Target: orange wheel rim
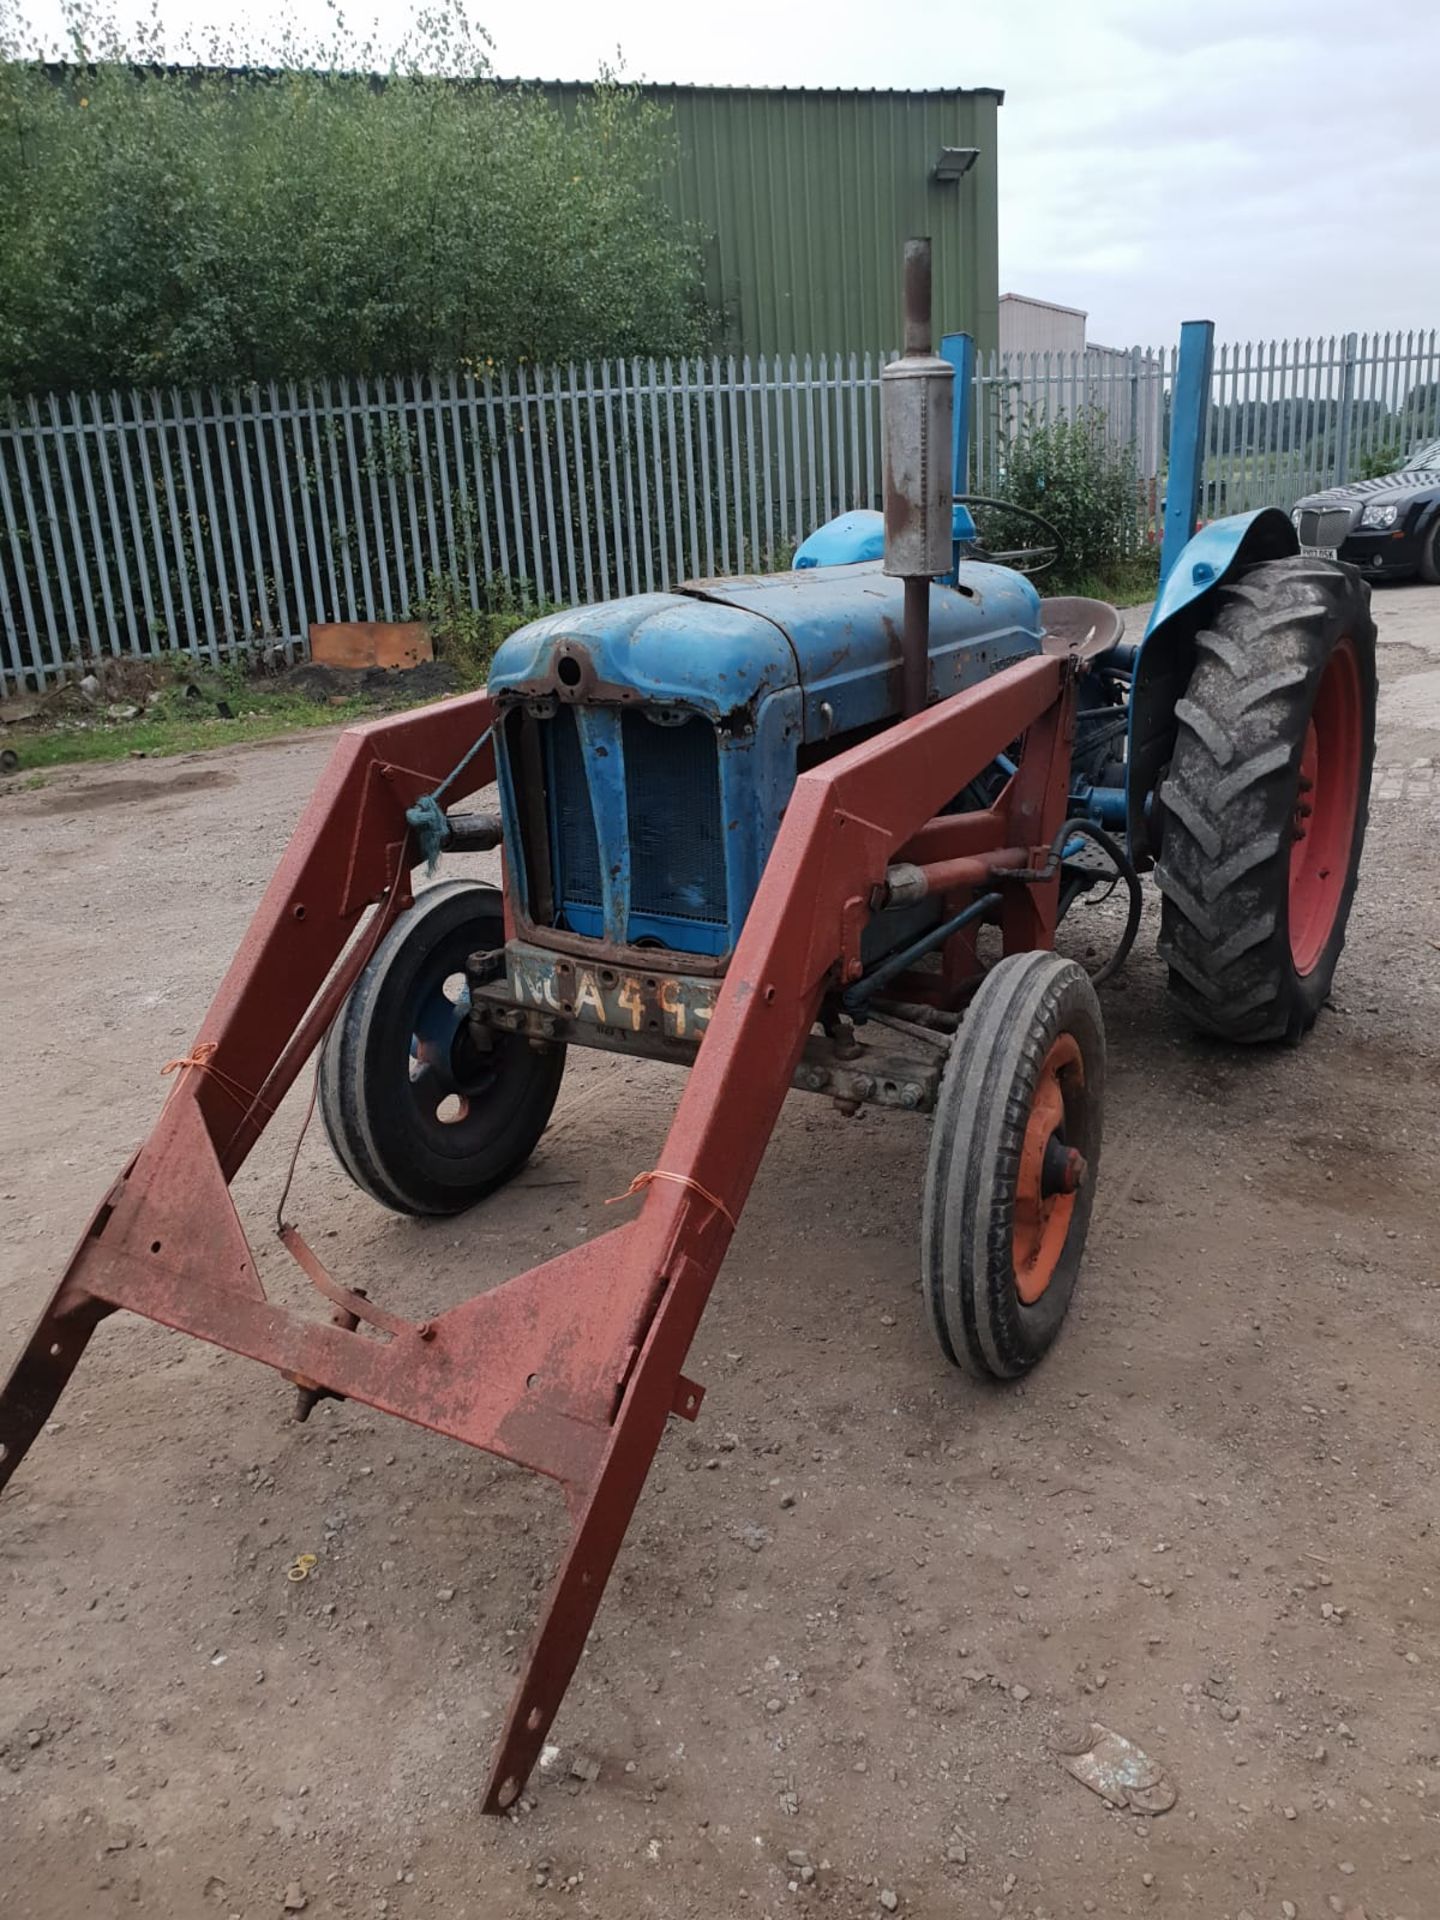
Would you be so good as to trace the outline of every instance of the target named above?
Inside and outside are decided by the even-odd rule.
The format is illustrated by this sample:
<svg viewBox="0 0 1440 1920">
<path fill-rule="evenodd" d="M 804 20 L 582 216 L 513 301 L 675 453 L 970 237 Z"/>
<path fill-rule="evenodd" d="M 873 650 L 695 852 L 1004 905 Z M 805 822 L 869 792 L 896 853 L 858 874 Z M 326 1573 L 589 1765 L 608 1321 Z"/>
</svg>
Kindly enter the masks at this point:
<svg viewBox="0 0 1440 1920">
<path fill-rule="evenodd" d="M 1353 642 L 1346 636 L 1339 641 L 1326 666 L 1318 688 L 1303 747 L 1291 835 L 1288 890 L 1289 937 L 1295 971 L 1302 977 L 1315 969 L 1329 943 L 1346 889 L 1359 805 L 1363 759 L 1363 703 L 1358 659 Z"/>
<path fill-rule="evenodd" d="M 1077 1197 L 1075 1186 L 1059 1187 L 1046 1174 L 1047 1153 L 1057 1140 L 1064 1145 L 1066 1078 L 1072 1087 L 1084 1085 L 1084 1069 L 1079 1045 L 1072 1034 L 1058 1036 L 1042 1064 L 1031 1101 L 1015 1188 L 1012 1253 L 1015 1287 L 1021 1301 L 1028 1305 L 1040 1299 L 1053 1280 L 1069 1231 Z"/>
</svg>

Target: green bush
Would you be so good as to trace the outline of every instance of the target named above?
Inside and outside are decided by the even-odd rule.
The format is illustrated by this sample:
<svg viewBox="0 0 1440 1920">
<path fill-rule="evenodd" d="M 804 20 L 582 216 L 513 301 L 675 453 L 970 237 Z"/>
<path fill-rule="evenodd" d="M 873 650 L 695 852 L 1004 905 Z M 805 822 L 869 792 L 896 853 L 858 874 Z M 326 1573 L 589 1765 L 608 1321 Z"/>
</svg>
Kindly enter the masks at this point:
<svg viewBox="0 0 1440 1920">
<path fill-rule="evenodd" d="M 1389 442 L 1361 456 L 1354 479 L 1365 480 L 1387 476 L 1395 471 L 1401 465 L 1403 456 L 1400 447 L 1393 442 Z"/>
<path fill-rule="evenodd" d="M 657 212 L 659 181 L 675 155 L 669 117 L 628 87 L 605 78 L 570 119 L 539 95 L 492 82 L 485 50 L 457 11 L 420 13 L 412 40 L 385 63 L 372 46 L 284 43 L 267 69 L 238 68 L 233 46 L 184 47 L 185 67 L 157 64 L 177 51 L 152 39 L 124 40 L 101 19 L 73 17 L 69 68 L 45 69 L 25 42 L 14 0 L 0 0 L 0 392 L 135 385 L 149 387 L 376 373 L 702 349 L 711 334 L 694 240 Z"/>
<path fill-rule="evenodd" d="M 509 634 L 546 613 L 558 610 L 545 601 L 530 601 L 508 581 L 492 580 L 486 584 L 486 605 L 478 608 L 471 603 L 467 588 L 451 575 L 432 573 L 427 578 L 425 596 L 413 609 L 415 617 L 429 622 L 436 658 L 453 666 L 466 686 L 484 685 L 494 653 Z"/>
<path fill-rule="evenodd" d="M 1059 564 L 1042 576 L 1044 589 L 1051 592 L 1124 573 L 1139 549 L 1141 491 L 1132 451 L 1109 438 L 1104 410 L 1089 406 L 1072 415 L 1050 419 L 1030 413 L 1022 422 L 1006 452 L 1000 492 L 1006 500 L 1039 513 L 1057 529 L 1063 543 Z M 1005 532 L 1018 544 L 1036 544 L 1037 532 L 1017 521 Z M 981 529 L 990 540 L 996 537 L 987 526 Z"/>
</svg>

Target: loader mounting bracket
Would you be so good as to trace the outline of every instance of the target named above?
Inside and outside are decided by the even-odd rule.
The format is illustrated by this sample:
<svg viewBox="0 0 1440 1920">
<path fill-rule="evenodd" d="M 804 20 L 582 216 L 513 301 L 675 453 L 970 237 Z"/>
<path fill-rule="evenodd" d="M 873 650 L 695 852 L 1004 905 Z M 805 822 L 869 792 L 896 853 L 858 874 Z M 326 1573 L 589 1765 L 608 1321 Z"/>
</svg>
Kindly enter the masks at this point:
<svg viewBox="0 0 1440 1920">
<path fill-rule="evenodd" d="M 1074 716 L 1073 683 L 1065 663 L 1046 657 L 1022 663 L 800 776 L 653 1177 L 630 1221 L 421 1322 L 405 1322 L 325 1276 L 332 1314 L 300 1312 L 269 1298 L 228 1187 L 319 1041 L 380 936 L 410 898 L 410 874 L 420 855 L 404 818 L 489 727 L 490 701 L 476 694 L 347 731 L 310 803 L 150 1135 L 104 1198 L 0 1396 L 0 1487 L 38 1436 L 100 1321 L 122 1308 L 264 1363 L 300 1384 L 303 1395 L 347 1397 L 482 1448 L 560 1482 L 574 1527 L 513 1699 L 483 1799 L 486 1811 L 505 1811 L 519 1797 L 575 1668 L 668 1416 L 696 1417 L 703 1389 L 682 1372 L 694 1332 L 825 994 L 837 986 L 855 904 L 876 897 L 895 859 L 946 861 L 1008 847 L 1045 848 L 1064 817 Z M 1059 877 L 1035 883 L 996 880 L 1006 950 L 1052 945 Z M 942 815 L 948 802 L 1023 734 L 1021 763 L 996 805 L 982 815 Z M 967 931 L 932 980 L 956 990 L 975 953 Z M 495 777 L 488 743 L 464 770 L 465 792 L 478 792 Z M 298 1235 L 290 1251 L 318 1266 Z"/>
</svg>

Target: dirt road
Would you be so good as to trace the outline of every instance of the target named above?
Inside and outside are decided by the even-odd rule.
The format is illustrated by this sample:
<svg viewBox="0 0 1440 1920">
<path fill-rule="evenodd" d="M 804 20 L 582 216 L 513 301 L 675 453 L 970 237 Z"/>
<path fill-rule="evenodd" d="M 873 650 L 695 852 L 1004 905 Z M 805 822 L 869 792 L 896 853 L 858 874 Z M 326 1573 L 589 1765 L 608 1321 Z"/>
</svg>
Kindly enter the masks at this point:
<svg viewBox="0 0 1440 1920">
<path fill-rule="evenodd" d="M 1194 1040 L 1167 999 L 1150 921 L 1122 982 L 1103 993 L 1112 1054 L 1105 1157 L 1082 1294 L 1057 1352 L 1019 1389 L 982 1393 L 942 1365 L 925 1328 L 916 1282 L 922 1119 L 856 1117 L 792 1095 L 691 1358 L 709 1391 L 698 1426 L 669 1433 L 555 1736 L 561 1751 L 516 1819 L 480 1820 L 476 1795 L 559 1531 L 558 1499 L 541 1482 L 353 1406 L 326 1406 L 299 1428 L 276 1376 L 129 1320 L 108 1324 L 0 1510 L 0 1914 L 34 1920 L 282 1915 L 385 1917 L 759 1916 L 1328 1916 L 1440 1916 L 1440 1602 L 1436 1589 L 1440 1310 L 1433 1224 L 1440 1066 L 1440 589 L 1378 594 L 1384 691 L 1369 853 L 1334 1005 L 1304 1049 L 1240 1056 Z M 97 1197 L 160 1104 L 159 1064 L 188 1041 L 330 746 L 318 739 L 66 776 L 0 797 L 4 988 L 0 1045 L 0 1357 L 7 1365 Z M 458 1224 L 391 1218 L 348 1188 L 315 1128 L 302 1157 L 295 1211 L 341 1273 L 408 1313 L 439 1307 L 614 1221 L 601 1204 L 656 1158 L 676 1088 L 664 1070 L 582 1055 L 570 1066 L 554 1126 L 522 1179 Z M 1055 1728 L 1093 1717 L 1141 1742 L 1179 1789 L 1175 1810 L 1154 1821 L 1113 1814 L 1057 1767 Z M 299 1118 L 293 1102 L 239 1183 L 246 1218 L 264 1222 Z M 304 1584 L 284 1578 L 300 1552 L 319 1556 Z"/>
</svg>

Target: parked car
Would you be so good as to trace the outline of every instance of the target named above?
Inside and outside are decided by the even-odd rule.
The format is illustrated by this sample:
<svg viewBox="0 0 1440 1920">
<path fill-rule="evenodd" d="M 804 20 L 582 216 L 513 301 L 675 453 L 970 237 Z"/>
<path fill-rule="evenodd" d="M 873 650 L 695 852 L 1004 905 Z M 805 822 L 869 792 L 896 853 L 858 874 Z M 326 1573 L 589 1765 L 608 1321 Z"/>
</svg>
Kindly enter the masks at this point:
<svg viewBox="0 0 1440 1920">
<path fill-rule="evenodd" d="M 1398 578 L 1417 574 L 1430 584 L 1440 584 L 1440 439 L 1423 444 L 1394 473 L 1324 490 L 1298 501 L 1291 514 L 1303 548 L 1353 563 L 1369 578 Z"/>
</svg>

